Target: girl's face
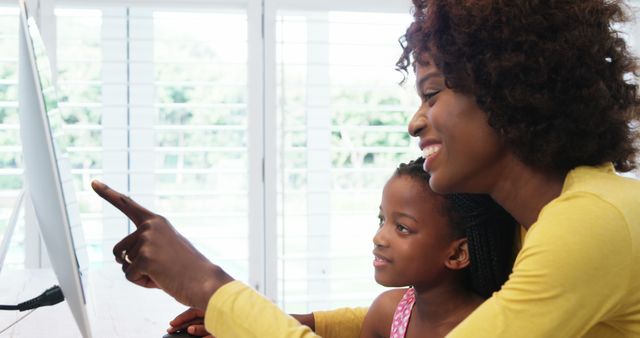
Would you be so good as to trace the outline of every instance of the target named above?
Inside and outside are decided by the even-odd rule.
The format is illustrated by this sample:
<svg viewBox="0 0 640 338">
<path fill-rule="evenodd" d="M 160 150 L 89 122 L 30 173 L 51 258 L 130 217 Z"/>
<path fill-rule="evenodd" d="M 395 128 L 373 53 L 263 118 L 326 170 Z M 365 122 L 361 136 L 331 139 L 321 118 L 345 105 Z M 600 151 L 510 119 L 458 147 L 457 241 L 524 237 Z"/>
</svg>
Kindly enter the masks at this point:
<svg viewBox="0 0 640 338">
<path fill-rule="evenodd" d="M 373 239 L 374 245 L 374 255 L 375 279 L 379 284 L 389 287 L 397 287 L 411 285 L 418 287 L 428 287 L 439 283 L 447 270 L 445 263 L 452 254 L 452 246 L 463 239 L 456 239 L 452 226 L 440 210 L 442 199 L 425 187 L 424 183 L 405 175 L 392 177 L 384 187 L 380 209 L 380 220 L 379 227 Z"/>
<path fill-rule="evenodd" d="M 419 144 L 425 158 L 424 170 L 431 174 L 430 185 L 434 192 L 443 193 L 461 192 L 472 193 L 490 193 L 492 187 L 504 166 L 507 152 L 494 129 L 490 127 L 487 121 L 487 114 L 480 110 L 472 96 L 453 91 L 445 86 L 445 79 L 428 54 L 423 63 L 416 66 L 416 78 L 417 90 L 422 100 L 408 127 L 410 135 L 420 138 Z"/>
</svg>

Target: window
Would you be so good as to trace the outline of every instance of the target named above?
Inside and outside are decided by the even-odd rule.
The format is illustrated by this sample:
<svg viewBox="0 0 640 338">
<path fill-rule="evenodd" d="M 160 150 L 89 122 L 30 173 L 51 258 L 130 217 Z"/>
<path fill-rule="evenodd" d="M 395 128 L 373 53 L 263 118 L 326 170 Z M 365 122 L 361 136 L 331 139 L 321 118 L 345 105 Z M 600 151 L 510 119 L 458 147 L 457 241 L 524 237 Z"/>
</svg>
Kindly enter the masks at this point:
<svg viewBox="0 0 640 338">
<path fill-rule="evenodd" d="M 3 234 L 16 200 L 23 187 L 22 171 L 21 144 L 19 131 L 17 94 L 18 82 L 18 11 L 16 6 L 1 6 L 0 11 L 0 48 L 3 52 L 0 58 L 0 234 Z M 13 243 L 4 263 L 7 268 L 22 266 L 24 259 L 24 227 L 18 227 L 13 235 Z"/>
<path fill-rule="evenodd" d="M 398 164 L 416 158 L 420 153 L 406 131 L 406 124 L 418 103 L 412 84 L 403 88 L 397 84 L 403 77 L 393 67 L 400 54 L 397 41 L 412 18 L 407 14 L 324 11 L 279 11 L 277 15 L 276 41 L 277 45 L 278 202 L 278 299 L 286 311 L 297 313 L 340 306 L 369 304 L 380 290 L 373 278 L 372 255 L 372 237 L 377 227 L 377 215 L 383 186 Z"/>
<path fill-rule="evenodd" d="M 247 95 L 247 42 L 246 15 L 240 10 L 169 11 L 160 9 L 107 7 L 99 9 L 56 9 L 60 97 L 67 126 L 67 133 L 77 190 L 83 202 L 83 220 L 93 262 L 111 261 L 111 245 L 133 228 L 118 212 L 103 205 L 89 188 L 91 179 L 99 177 L 117 189 L 128 192 L 135 199 L 152 210 L 160 210 L 204 253 L 226 267 L 233 275 L 243 279 L 248 278 L 247 165 Z"/>
</svg>

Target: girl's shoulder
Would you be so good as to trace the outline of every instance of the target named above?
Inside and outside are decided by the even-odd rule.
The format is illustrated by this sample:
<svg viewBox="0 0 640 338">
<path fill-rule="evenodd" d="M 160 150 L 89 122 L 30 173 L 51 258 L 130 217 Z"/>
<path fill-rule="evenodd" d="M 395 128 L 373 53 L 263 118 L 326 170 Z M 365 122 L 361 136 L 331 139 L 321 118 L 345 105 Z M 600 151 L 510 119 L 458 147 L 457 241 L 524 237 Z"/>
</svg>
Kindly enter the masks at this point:
<svg viewBox="0 0 640 338">
<path fill-rule="evenodd" d="M 375 311 L 382 316 L 379 318 L 384 319 L 388 318 L 389 322 L 391 322 L 394 313 L 398 304 L 401 300 L 406 292 L 407 292 L 408 288 L 401 288 L 399 289 L 394 289 L 386 291 L 382 293 L 374 300 L 370 309 L 371 310 Z"/>
<path fill-rule="evenodd" d="M 380 294 L 374 301 L 374 303 L 379 302 L 377 301 L 387 304 L 390 302 L 396 305 L 398 304 L 404 295 L 409 289 L 410 288 L 396 288 L 398 289 L 394 289 L 388 290 Z"/>
<path fill-rule="evenodd" d="M 395 310 L 398 304 L 408 289 L 409 288 L 402 288 L 400 289 L 394 289 L 383 292 L 374 300 L 367 314 L 362 327 L 361 337 L 388 337 L 391 327 Z"/>
</svg>

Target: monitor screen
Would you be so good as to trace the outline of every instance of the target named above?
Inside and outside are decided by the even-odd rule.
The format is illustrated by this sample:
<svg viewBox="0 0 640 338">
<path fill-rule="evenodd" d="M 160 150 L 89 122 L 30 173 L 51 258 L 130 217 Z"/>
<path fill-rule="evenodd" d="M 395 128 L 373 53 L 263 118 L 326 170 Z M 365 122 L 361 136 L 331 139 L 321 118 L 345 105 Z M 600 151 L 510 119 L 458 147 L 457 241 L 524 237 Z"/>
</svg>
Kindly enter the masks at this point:
<svg viewBox="0 0 640 338">
<path fill-rule="evenodd" d="M 83 337 L 91 337 L 87 313 L 83 274 L 88 266 L 87 252 L 79 216 L 79 209 L 75 196 L 69 161 L 61 138 L 63 121 L 59 111 L 55 86 L 52 81 L 51 70 L 45 47 L 33 17 L 28 16 L 25 1 L 20 0 L 20 21 L 19 102 L 20 129 L 25 167 L 25 182 L 35 211 L 36 217 L 52 266 L 74 318 Z"/>
</svg>

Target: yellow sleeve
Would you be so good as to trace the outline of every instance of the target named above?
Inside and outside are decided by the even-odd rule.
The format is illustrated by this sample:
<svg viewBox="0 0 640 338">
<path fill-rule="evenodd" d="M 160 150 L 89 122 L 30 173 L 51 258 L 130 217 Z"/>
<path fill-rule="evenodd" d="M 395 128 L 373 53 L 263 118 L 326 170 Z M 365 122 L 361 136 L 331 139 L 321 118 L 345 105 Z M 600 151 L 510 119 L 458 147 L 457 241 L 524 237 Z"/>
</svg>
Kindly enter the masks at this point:
<svg viewBox="0 0 640 338">
<path fill-rule="evenodd" d="M 632 243 L 628 225 L 619 210 L 607 202 L 586 193 L 576 193 L 549 204 L 542 211 L 537 221 L 527 233 L 521 252 L 517 256 L 513 271 L 505 285 L 449 334 L 448 338 L 497 337 L 581 337 L 597 324 L 612 314 L 625 296 L 631 279 L 632 263 Z"/>
<path fill-rule="evenodd" d="M 341 308 L 329 311 L 319 311 L 313 312 L 315 323 L 315 330 L 318 335 L 324 338 L 356 338 L 360 337 L 361 328 L 368 309 L 365 307 L 359 307 L 355 308 Z"/>
<path fill-rule="evenodd" d="M 300 338 L 320 338 L 311 329 L 298 323 L 295 319 L 283 312 L 273 303 L 241 282 L 233 281 L 220 288 L 210 299 L 205 314 L 205 328 L 217 338 Z"/>
</svg>

